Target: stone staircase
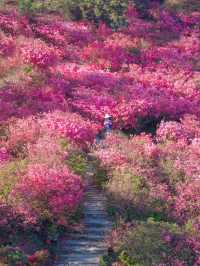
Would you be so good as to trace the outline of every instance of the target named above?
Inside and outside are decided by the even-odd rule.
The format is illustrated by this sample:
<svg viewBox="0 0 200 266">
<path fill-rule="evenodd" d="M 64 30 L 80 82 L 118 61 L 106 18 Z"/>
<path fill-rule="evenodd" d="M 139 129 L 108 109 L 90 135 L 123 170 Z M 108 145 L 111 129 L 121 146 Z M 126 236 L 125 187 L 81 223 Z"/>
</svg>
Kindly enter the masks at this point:
<svg viewBox="0 0 200 266">
<path fill-rule="evenodd" d="M 107 248 L 106 244 L 104 240 L 108 233 L 112 228 L 112 222 L 108 219 L 106 211 L 106 198 L 103 192 L 99 191 L 91 182 L 87 182 L 89 183 L 86 193 L 85 200 L 83 204 L 84 208 L 84 217 L 83 221 L 84 225 L 84 229 L 80 232 L 72 233 L 68 240 L 64 240 L 61 245 L 60 251 L 58 256 L 58 260 L 55 262 L 54 266 L 99 266 L 99 261 L 101 256 L 107 254 Z"/>
</svg>

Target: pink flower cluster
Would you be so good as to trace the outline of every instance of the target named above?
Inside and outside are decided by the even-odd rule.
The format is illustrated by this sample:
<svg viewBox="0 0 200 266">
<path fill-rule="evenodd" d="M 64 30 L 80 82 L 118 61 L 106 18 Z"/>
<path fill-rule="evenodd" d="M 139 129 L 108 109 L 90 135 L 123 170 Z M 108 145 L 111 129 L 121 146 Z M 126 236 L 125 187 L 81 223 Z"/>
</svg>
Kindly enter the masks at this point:
<svg viewBox="0 0 200 266">
<path fill-rule="evenodd" d="M 9 160 L 10 157 L 9 154 L 8 150 L 4 147 L 0 147 L 0 165 L 5 163 L 5 162 Z"/>
<path fill-rule="evenodd" d="M 19 201 L 16 205 L 16 208 L 24 215 L 27 223 L 34 222 L 38 222 L 44 219 L 48 219 L 59 222 L 59 219 L 65 218 L 67 222 L 67 220 L 70 215 L 75 209 L 77 205 L 80 201 L 82 197 L 83 193 L 83 185 L 81 179 L 77 176 L 73 174 L 65 167 L 61 169 L 51 169 L 44 165 L 37 164 L 35 165 L 29 165 L 27 173 L 21 180 L 17 185 L 12 193 L 16 198 L 16 194 Z"/>
<path fill-rule="evenodd" d="M 174 121 L 166 122 L 162 121 L 157 131 L 157 140 L 160 142 L 169 140 L 170 141 L 176 141 L 176 142 L 185 140 L 186 141 L 190 142 L 196 138 L 200 138 L 200 122 L 197 118 L 197 117 L 189 115 L 185 115 L 183 119 L 181 119 L 181 123 L 175 122 Z"/>
<path fill-rule="evenodd" d="M 41 68 L 46 67 L 53 65 L 56 61 L 57 59 L 57 55 L 55 49 L 46 45 L 44 42 L 38 40 L 34 40 L 34 41 L 24 45 L 21 49 L 22 57 L 24 62 L 28 64 L 32 64 Z"/>
<path fill-rule="evenodd" d="M 8 33 L 15 34 L 17 33 L 19 29 L 19 25 L 16 12 L 6 13 L 8 14 L 4 13 L 1 12 L 0 15 L 0 27 L 4 32 Z"/>
<path fill-rule="evenodd" d="M 50 43 L 57 45 L 65 45 L 67 41 L 66 34 L 66 33 L 63 28 L 60 24 L 53 23 L 43 24 L 41 22 L 41 25 L 38 23 L 33 29 L 36 35 L 37 36 L 44 39 Z"/>
<path fill-rule="evenodd" d="M 80 116 L 77 114 L 59 112 L 56 112 L 45 115 L 45 117 L 40 120 L 41 126 L 44 130 L 50 134 L 57 135 L 63 137 L 69 138 L 70 140 L 83 147 L 86 147 L 92 143 L 95 137 L 97 130 L 97 126 L 89 121 L 84 119 Z"/>
<path fill-rule="evenodd" d="M 116 47 L 111 45 L 105 45 L 102 43 L 95 42 L 83 49 L 83 54 L 82 52 L 83 59 L 84 61 L 88 61 L 92 64 L 93 64 L 98 68 L 107 70 L 108 69 L 113 72 L 118 71 L 120 70 L 123 64 L 129 64 L 133 61 L 133 57 L 127 51 L 120 47 Z"/>
<path fill-rule="evenodd" d="M 0 34 L 0 55 L 3 56 L 7 56 L 12 54 L 15 48 L 15 44 L 13 38 L 9 37 L 6 37 L 6 36 L 2 34 L 1 36 Z"/>
</svg>

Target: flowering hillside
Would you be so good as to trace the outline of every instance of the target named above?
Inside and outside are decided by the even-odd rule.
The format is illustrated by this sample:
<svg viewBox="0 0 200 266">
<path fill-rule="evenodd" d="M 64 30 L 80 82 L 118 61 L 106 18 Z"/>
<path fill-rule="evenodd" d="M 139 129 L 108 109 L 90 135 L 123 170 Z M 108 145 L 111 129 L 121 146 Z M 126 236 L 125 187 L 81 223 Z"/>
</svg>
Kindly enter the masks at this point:
<svg viewBox="0 0 200 266">
<path fill-rule="evenodd" d="M 150 18 L 144 19 L 131 4 L 126 12 L 127 25 L 115 30 L 111 29 L 102 22 L 97 27 L 87 21 L 67 21 L 61 16 L 54 14 L 38 15 L 32 18 L 21 14 L 14 6 L 0 9 L 0 217 L 0 265 L 44 265 L 48 259 L 47 249 L 56 238 L 59 231 L 69 227 L 74 223 L 84 192 L 84 170 L 77 163 L 85 164 L 85 154 L 91 150 L 96 134 L 102 127 L 102 123 L 105 113 L 112 114 L 114 129 L 123 133 L 110 135 L 105 141 L 104 148 L 96 148 L 94 153 L 108 173 L 109 178 L 106 188 L 112 204 L 111 209 L 127 223 L 114 232 L 118 241 L 111 243 L 116 254 L 114 265 L 132 266 L 141 265 L 170 265 L 175 266 L 200 265 L 200 167 L 200 52 L 199 31 L 200 13 L 196 11 L 188 13 L 183 11 L 177 12 L 165 6 L 161 6 L 154 1 L 148 10 Z M 34 241 L 27 240 L 31 247 L 26 250 L 19 236 L 23 233 L 27 238 L 31 235 L 39 241 L 36 248 Z M 135 254 L 139 250 L 143 250 L 143 242 L 133 245 L 137 239 L 142 237 L 151 243 L 153 247 L 145 246 L 147 252 Z M 147 257 L 157 253 L 150 263 Z M 142 221 L 131 224 L 134 218 Z M 162 252 L 158 250 L 160 244 Z"/>
</svg>

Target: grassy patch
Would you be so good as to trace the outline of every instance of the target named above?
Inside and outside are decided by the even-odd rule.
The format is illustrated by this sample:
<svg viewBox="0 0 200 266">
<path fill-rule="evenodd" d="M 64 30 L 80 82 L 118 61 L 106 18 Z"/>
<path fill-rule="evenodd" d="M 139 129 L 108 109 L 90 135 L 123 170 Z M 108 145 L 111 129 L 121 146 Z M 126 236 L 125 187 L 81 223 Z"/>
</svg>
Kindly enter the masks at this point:
<svg viewBox="0 0 200 266">
<path fill-rule="evenodd" d="M 9 195 L 15 185 L 19 179 L 20 177 L 20 173 L 22 173 L 24 172 L 26 168 L 28 163 L 27 160 L 16 160 L 6 164 L 5 166 L 1 167 L 0 172 L 0 199 L 6 202 L 8 201 Z"/>
</svg>

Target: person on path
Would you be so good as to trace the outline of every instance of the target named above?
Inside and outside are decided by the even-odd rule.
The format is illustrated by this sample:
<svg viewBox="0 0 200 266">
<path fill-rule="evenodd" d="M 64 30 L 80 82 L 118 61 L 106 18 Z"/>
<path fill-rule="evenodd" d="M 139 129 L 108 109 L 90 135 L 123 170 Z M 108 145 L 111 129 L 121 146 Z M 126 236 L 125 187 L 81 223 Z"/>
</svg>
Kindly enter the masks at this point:
<svg viewBox="0 0 200 266">
<path fill-rule="evenodd" d="M 104 118 L 104 128 L 105 134 L 110 133 L 112 130 L 112 117 L 108 114 L 106 114 Z"/>
<path fill-rule="evenodd" d="M 100 144 L 103 139 L 105 139 L 106 135 L 110 133 L 111 133 L 112 129 L 112 119 L 111 115 L 107 114 L 106 114 L 104 118 L 103 129 L 98 131 L 97 135 L 96 136 L 96 143 L 97 145 Z"/>
</svg>

